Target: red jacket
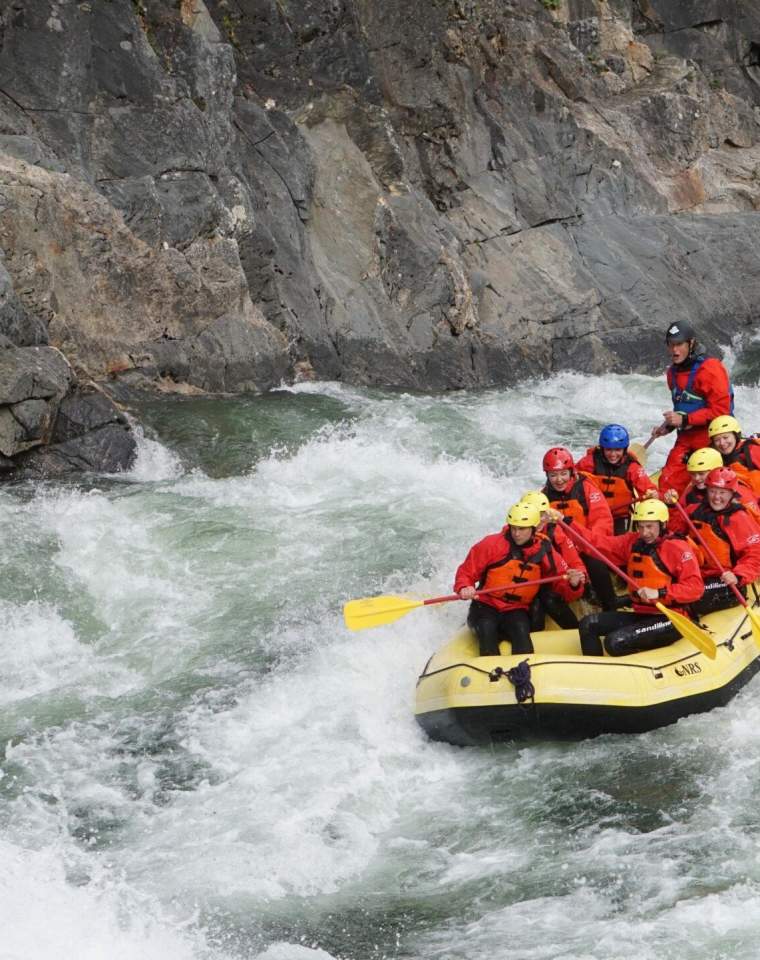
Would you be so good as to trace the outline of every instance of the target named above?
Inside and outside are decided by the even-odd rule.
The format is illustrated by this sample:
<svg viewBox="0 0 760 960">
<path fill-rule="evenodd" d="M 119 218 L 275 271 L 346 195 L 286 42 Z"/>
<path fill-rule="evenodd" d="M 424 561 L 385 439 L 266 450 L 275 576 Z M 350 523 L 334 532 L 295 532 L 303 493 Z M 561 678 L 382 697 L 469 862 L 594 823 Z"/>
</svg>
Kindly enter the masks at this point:
<svg viewBox="0 0 760 960">
<path fill-rule="evenodd" d="M 576 470 L 588 475 L 605 497 L 614 517 L 627 517 L 630 506 L 634 499 L 634 491 L 641 498 L 651 491 L 657 492 L 656 484 L 651 480 L 642 466 L 636 459 L 626 452 L 620 464 L 614 465 L 607 462 L 599 446 L 588 449 L 586 453 L 576 464 Z"/>
<path fill-rule="evenodd" d="M 706 488 L 700 489 L 690 483 L 681 496 L 679 502 L 689 516 L 693 514 L 697 507 L 706 501 L 707 495 Z M 738 501 L 756 521 L 760 522 L 760 507 L 751 489 L 740 479 Z M 669 512 L 670 518 L 668 524 L 668 533 L 686 533 L 692 535 L 689 527 L 679 510 L 674 506 L 669 506 Z"/>
<path fill-rule="evenodd" d="M 549 523 L 540 532 L 547 537 L 548 537 L 556 551 L 563 557 L 569 568 L 580 570 L 586 572 L 585 565 L 582 560 L 575 544 L 564 530 L 557 523 Z"/>
<path fill-rule="evenodd" d="M 690 516 L 706 499 L 706 488 L 699 489 L 691 481 L 679 498 L 679 503 L 685 510 Z M 686 522 L 677 507 L 674 505 L 669 507 L 668 533 L 674 534 L 691 532 Z"/>
<path fill-rule="evenodd" d="M 651 554 L 653 546 L 660 564 L 665 570 L 661 571 L 662 579 L 655 582 L 646 582 L 646 578 L 637 579 L 638 586 L 662 587 L 666 592 L 658 600 L 666 606 L 683 607 L 700 599 L 704 591 L 704 583 L 691 540 L 667 534 L 658 538 L 650 548 L 641 541 L 637 532 L 632 531 L 618 536 L 606 537 L 598 541 L 598 547 L 613 563 L 625 568 L 635 564 L 635 557 L 641 554 L 646 555 Z M 659 612 L 653 603 L 646 603 L 638 598 L 633 587 L 628 586 L 634 612 L 655 615 Z"/>
<path fill-rule="evenodd" d="M 613 535 L 613 519 L 611 511 L 603 495 L 592 481 L 585 477 L 574 475 L 571 479 L 568 489 L 560 492 L 547 484 L 542 488 L 552 508 L 558 510 L 568 523 L 573 523 L 586 539 L 593 540 L 593 535 Z"/>
<path fill-rule="evenodd" d="M 729 466 L 739 477 L 744 482 L 751 488 L 755 495 L 760 494 L 760 444 L 755 438 L 741 438 L 732 452 L 723 456 L 724 465 Z"/>
<path fill-rule="evenodd" d="M 692 391 L 703 397 L 706 403 L 704 407 L 687 413 L 682 429 L 706 428 L 713 419 L 719 416 L 731 414 L 730 382 L 728 374 L 721 361 L 713 357 L 707 357 L 697 372 L 692 385 Z M 671 392 L 675 384 L 681 391 L 685 388 L 689 379 L 690 369 L 677 370 L 674 375 L 672 364 L 666 372 L 667 382 Z"/>
<path fill-rule="evenodd" d="M 734 503 L 721 512 L 715 512 L 706 501 L 691 512 L 692 520 L 721 560 L 720 552 L 725 552 L 724 567 L 734 573 L 741 586 L 760 578 L 760 526 L 740 504 Z M 720 572 L 706 554 L 701 559 L 700 564 L 703 574 L 709 576 L 719 576 Z"/>
<path fill-rule="evenodd" d="M 516 558 L 521 557 L 525 563 L 537 563 L 541 577 L 565 574 L 568 569 L 567 563 L 543 535 L 535 535 L 522 547 L 516 547 L 509 537 L 509 526 L 505 526 L 501 532 L 486 536 L 472 547 L 464 561 L 456 571 L 454 589 L 457 593 L 465 587 L 483 587 L 487 582 L 489 573 L 510 563 L 521 562 Z M 488 604 L 501 612 L 520 609 L 527 610 L 530 602 L 525 595 L 529 594 L 527 589 L 508 599 L 495 595 L 485 595 L 478 598 L 480 602 Z M 567 580 L 560 580 L 550 585 L 567 602 L 577 599 L 583 594 L 583 583 L 573 589 Z"/>
</svg>

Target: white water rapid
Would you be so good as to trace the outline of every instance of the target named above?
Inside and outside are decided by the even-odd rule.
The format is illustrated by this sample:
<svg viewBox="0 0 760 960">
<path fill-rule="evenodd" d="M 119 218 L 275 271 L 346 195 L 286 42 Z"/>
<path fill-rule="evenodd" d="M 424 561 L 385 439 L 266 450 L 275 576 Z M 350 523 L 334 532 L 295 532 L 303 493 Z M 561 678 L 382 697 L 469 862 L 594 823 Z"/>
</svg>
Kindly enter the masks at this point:
<svg viewBox="0 0 760 960">
<path fill-rule="evenodd" d="M 499 528 L 510 502 L 541 483 L 541 453 L 556 442 L 583 453 L 607 421 L 623 422 L 642 441 L 668 404 L 660 378 L 562 376 L 510 390 L 432 397 L 351 389 L 332 384 L 304 385 L 259 398 L 154 402 L 139 412 L 148 425 L 137 465 L 127 476 L 1 488 L 0 677 L 0 960 L 575 960 L 756 960 L 760 935 L 760 708 L 757 678 L 727 707 L 649 734 L 583 742 L 464 749 L 428 742 L 412 717 L 415 681 L 427 658 L 463 619 L 464 603 L 417 610 L 387 627 L 349 635 L 342 623 L 341 606 L 350 598 L 393 592 L 432 596 L 450 592 L 454 570 L 474 540 Z M 748 431 L 760 428 L 758 388 L 739 388 L 736 412 Z M 652 470 L 662 464 L 669 441 L 650 447 Z"/>
</svg>

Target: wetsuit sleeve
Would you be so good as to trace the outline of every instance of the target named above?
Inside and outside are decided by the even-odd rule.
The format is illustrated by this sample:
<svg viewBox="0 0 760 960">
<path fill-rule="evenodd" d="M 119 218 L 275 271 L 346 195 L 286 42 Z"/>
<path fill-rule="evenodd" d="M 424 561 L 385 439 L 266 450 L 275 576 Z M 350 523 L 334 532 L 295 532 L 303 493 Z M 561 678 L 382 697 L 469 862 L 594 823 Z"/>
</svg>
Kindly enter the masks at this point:
<svg viewBox="0 0 760 960">
<path fill-rule="evenodd" d="M 594 473 L 594 461 L 592 453 L 587 452 L 584 456 L 577 461 L 575 466 L 578 472 L 583 472 Z"/>
<path fill-rule="evenodd" d="M 671 574 L 673 580 L 666 594 L 660 601 L 665 605 L 671 604 L 682 606 L 695 602 L 702 597 L 704 590 L 704 584 L 697 558 L 691 548 L 691 544 L 678 540 L 667 540 L 661 548 L 661 555 Z"/>
<path fill-rule="evenodd" d="M 738 559 L 732 570 L 741 585 L 745 585 L 760 577 L 760 526 L 750 515 L 737 511 L 731 518 L 725 529 L 729 536 L 735 553 Z"/>
<path fill-rule="evenodd" d="M 629 483 L 641 497 L 652 491 L 657 492 L 657 485 L 653 482 L 639 462 L 634 461 L 630 465 L 627 472 L 627 478 Z"/>
<path fill-rule="evenodd" d="M 694 383 L 694 390 L 705 398 L 706 407 L 690 412 L 687 416 L 683 426 L 707 426 L 711 420 L 719 416 L 730 414 L 731 405 L 730 394 L 730 384 L 728 374 L 723 364 L 717 358 L 709 357 L 703 364 L 697 372 Z"/>
</svg>

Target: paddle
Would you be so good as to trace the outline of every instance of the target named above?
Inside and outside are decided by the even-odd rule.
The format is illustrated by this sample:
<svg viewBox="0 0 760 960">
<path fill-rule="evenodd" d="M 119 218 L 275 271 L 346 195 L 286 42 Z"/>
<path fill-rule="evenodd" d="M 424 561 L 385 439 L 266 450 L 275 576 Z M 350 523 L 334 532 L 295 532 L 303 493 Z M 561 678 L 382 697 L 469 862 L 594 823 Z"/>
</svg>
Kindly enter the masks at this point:
<svg viewBox="0 0 760 960">
<path fill-rule="evenodd" d="M 642 467 L 646 467 L 647 455 L 647 451 L 649 447 L 658 436 L 653 435 L 643 444 L 636 442 L 630 444 L 628 448 L 630 454 L 639 462 Z"/>
<path fill-rule="evenodd" d="M 676 506 L 681 514 L 689 529 L 705 551 L 711 562 L 722 574 L 726 572 L 709 546 L 692 521 L 690 516 L 680 502 L 676 502 Z M 751 624 L 753 638 L 756 644 L 760 647 L 760 618 L 757 612 L 752 609 L 735 584 L 728 584 L 740 603 L 745 609 Z"/>
<path fill-rule="evenodd" d="M 419 607 L 463 599 L 457 593 L 444 596 L 421 600 L 417 600 L 397 595 L 390 595 L 357 599 L 346 603 L 343 610 L 345 623 L 348 628 L 355 631 L 390 623 L 404 616 L 412 610 Z M 565 578 L 564 574 L 507 584 L 477 592 L 476 597 L 554 582 Z"/>
<path fill-rule="evenodd" d="M 669 620 L 682 636 L 689 640 L 706 656 L 711 659 L 716 658 L 717 649 L 713 640 L 706 632 L 697 626 L 685 616 L 668 609 L 658 601 L 653 605 Z M 611 561 L 573 527 L 560 518 L 557 522 L 590 553 L 604 563 L 634 590 L 639 590 L 635 580 Z"/>
</svg>

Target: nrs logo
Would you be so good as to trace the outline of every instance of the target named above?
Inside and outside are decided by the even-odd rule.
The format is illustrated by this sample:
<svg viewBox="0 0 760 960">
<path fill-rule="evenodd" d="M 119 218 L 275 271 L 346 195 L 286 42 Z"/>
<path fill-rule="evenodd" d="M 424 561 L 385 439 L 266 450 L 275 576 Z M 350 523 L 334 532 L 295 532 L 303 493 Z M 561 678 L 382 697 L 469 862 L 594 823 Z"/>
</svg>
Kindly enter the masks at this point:
<svg viewBox="0 0 760 960">
<path fill-rule="evenodd" d="M 697 663 L 687 663 L 676 667 L 674 672 L 680 677 L 691 675 L 700 674 L 701 672 L 701 666 Z"/>
</svg>

